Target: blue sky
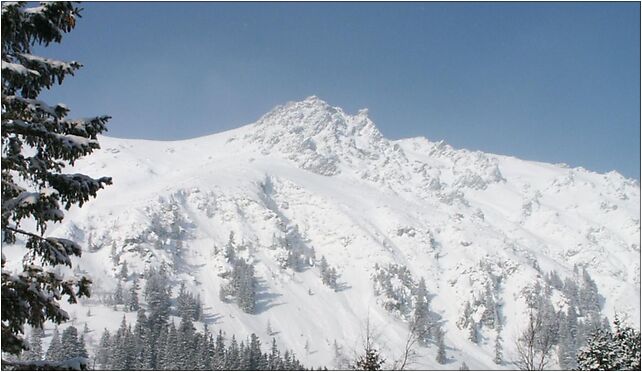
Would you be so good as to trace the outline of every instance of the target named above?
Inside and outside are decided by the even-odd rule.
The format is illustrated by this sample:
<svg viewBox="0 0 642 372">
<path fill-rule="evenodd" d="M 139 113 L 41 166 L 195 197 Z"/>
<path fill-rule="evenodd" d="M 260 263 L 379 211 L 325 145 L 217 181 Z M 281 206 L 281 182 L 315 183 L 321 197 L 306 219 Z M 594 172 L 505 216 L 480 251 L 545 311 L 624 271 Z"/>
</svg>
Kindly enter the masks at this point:
<svg viewBox="0 0 642 372">
<path fill-rule="evenodd" d="M 65 102 L 77 117 L 106 113 L 112 115 L 109 136 L 170 140 L 206 135 L 250 123 L 276 105 L 315 95 L 352 113 L 365 106 L 384 135 L 393 139 L 416 136 L 445 141 L 456 147 L 516 156 L 525 159 L 567 164 L 604 172 L 614 169 L 629 177 L 640 179 L 640 3 L 173 3 L 82 3 L 83 17 L 61 44 L 36 51 L 52 58 L 78 60 L 86 66 L 76 75 L 44 95 L 47 101 Z"/>
</svg>

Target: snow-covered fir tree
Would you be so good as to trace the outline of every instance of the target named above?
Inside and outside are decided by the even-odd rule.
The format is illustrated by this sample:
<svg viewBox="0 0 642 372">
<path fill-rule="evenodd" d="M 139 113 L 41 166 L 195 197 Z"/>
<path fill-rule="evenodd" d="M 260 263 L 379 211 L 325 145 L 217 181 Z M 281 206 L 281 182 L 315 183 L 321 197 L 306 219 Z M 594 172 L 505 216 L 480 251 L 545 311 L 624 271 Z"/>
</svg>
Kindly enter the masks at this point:
<svg viewBox="0 0 642 372">
<path fill-rule="evenodd" d="M 241 309 L 247 313 L 254 313 L 256 304 L 257 281 L 254 275 L 254 265 L 247 263 L 242 257 L 234 260 L 229 282 L 221 285 L 220 292 L 220 296 L 223 301 L 229 301 L 230 295 Z"/>
<path fill-rule="evenodd" d="M 47 350 L 45 357 L 46 360 L 55 362 L 64 360 L 64 350 L 63 350 L 59 333 L 57 326 L 53 332 L 52 339 Z"/>
<path fill-rule="evenodd" d="M 110 339 L 111 335 L 107 329 L 105 329 L 102 335 L 99 343 L 96 349 L 94 359 L 96 363 L 96 367 L 100 369 L 107 369 L 109 364 L 110 350 Z"/>
<path fill-rule="evenodd" d="M 593 331 L 587 339 L 587 344 L 578 351 L 577 358 L 577 367 L 581 370 L 632 370 L 639 371 L 641 366 L 641 337 L 640 332 L 628 326 L 623 326 L 617 316 L 614 322 L 614 330 L 612 333 L 609 329 L 599 328 Z"/>
<path fill-rule="evenodd" d="M 381 370 L 385 361 L 381 356 L 378 351 L 378 350 L 373 347 L 368 347 L 364 350 L 364 354 L 359 357 L 356 362 L 354 368 L 355 370 L 374 371 Z"/>
<path fill-rule="evenodd" d="M 116 304 L 123 304 L 125 299 L 124 296 L 122 282 L 121 280 L 118 280 L 117 285 L 114 291 L 113 298 L 113 303 Z"/>
<path fill-rule="evenodd" d="M 128 270 L 127 261 L 124 261 L 121 267 L 121 269 L 118 275 L 118 276 L 121 280 L 126 281 L 128 280 L 129 274 Z"/>
<path fill-rule="evenodd" d="M 177 315 L 181 317 L 185 316 L 189 316 L 192 320 L 197 321 L 201 319 L 202 313 L 202 306 L 200 298 L 200 293 L 198 296 L 194 297 L 191 292 L 187 291 L 184 283 L 181 283 L 176 301 L 177 307 Z"/>
<path fill-rule="evenodd" d="M 333 289 L 337 289 L 337 285 L 338 275 L 336 269 L 333 267 L 329 266 L 325 257 L 326 256 L 322 256 L 319 264 L 319 268 L 323 284 Z"/>
<path fill-rule="evenodd" d="M 61 42 L 63 35 L 73 29 L 80 11 L 72 2 L 44 2 L 35 8 L 23 2 L 2 2 L 2 223 L 2 232 L 4 243 L 23 245 L 26 251 L 20 270 L 11 272 L 7 267 L 6 257 L 2 255 L 2 352 L 18 354 L 26 347 L 22 337 L 24 323 L 40 328 L 48 320 L 58 324 L 68 319 L 68 314 L 61 310 L 58 302 L 65 296 L 71 302 L 76 302 L 78 297 L 88 296 L 90 280 L 84 276 L 67 278 L 54 274 L 52 270 L 56 265 L 72 266 L 71 256 L 80 256 L 82 247 L 70 240 L 44 236 L 50 222 L 60 222 L 64 216 L 63 210 L 75 205 L 81 206 L 100 189 L 112 182 L 109 177 L 94 178 L 81 174 L 62 173 L 63 168 L 100 147 L 96 136 L 106 130 L 107 116 L 73 120 L 66 117 L 70 110 L 64 104 L 50 105 L 38 99 L 40 92 L 62 82 L 66 76 L 74 74 L 82 65 L 77 62 L 64 62 L 30 54 L 34 46 Z M 19 225 L 23 219 L 35 220 L 35 230 Z"/>
<path fill-rule="evenodd" d="M 138 289 L 138 281 L 135 279 L 130 288 L 129 293 L 127 300 L 127 304 L 126 304 L 129 311 L 138 311 L 140 307 L 139 300 Z"/>
<path fill-rule="evenodd" d="M 78 330 L 73 326 L 69 326 L 63 331 L 61 339 L 61 345 L 63 352 L 63 359 L 69 359 L 78 357 L 86 355 L 85 345 L 81 345 L 80 340 L 78 334 Z"/>
<path fill-rule="evenodd" d="M 434 324 L 431 315 L 429 294 L 427 290 L 424 278 L 422 277 L 419 282 L 415 291 L 414 311 L 411 326 L 414 333 L 423 344 L 428 341 L 432 336 Z"/>
</svg>

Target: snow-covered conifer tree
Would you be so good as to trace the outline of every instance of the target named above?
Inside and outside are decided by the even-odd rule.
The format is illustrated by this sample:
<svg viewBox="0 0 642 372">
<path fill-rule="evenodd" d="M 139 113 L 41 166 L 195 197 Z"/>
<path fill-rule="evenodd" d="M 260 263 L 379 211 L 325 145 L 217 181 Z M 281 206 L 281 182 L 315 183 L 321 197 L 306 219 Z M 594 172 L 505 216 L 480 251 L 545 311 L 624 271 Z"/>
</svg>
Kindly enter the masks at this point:
<svg viewBox="0 0 642 372">
<path fill-rule="evenodd" d="M 55 274 L 50 268 L 57 265 L 71 266 L 71 256 L 81 256 L 81 246 L 70 240 L 44 236 L 48 223 L 61 221 L 64 215 L 63 208 L 68 209 L 73 205 L 81 206 L 112 180 L 107 177 L 95 179 L 82 174 L 62 173 L 63 167 L 92 152 L 99 147 L 96 136 L 106 130 L 107 116 L 75 120 L 66 118 L 70 110 L 62 104 L 52 106 L 38 99 L 40 92 L 62 82 L 65 77 L 73 74 L 82 66 L 77 62 L 64 62 L 30 54 L 34 45 L 60 42 L 63 35 L 74 28 L 80 10 L 71 2 L 42 2 L 38 7 L 27 7 L 26 2 L 2 2 L 2 9 L 2 223 L 3 243 L 16 243 L 25 247 L 26 253 L 21 265 L 7 267 L 6 257 L 2 254 L 2 352 L 17 354 L 24 348 L 23 324 L 41 328 L 46 319 L 58 324 L 68 319 L 68 314 L 61 310 L 58 301 L 65 296 L 73 303 L 80 297 L 89 295 L 90 280 L 85 277 L 65 278 Z M 35 231 L 19 225 L 23 219 L 34 220 Z"/>
<path fill-rule="evenodd" d="M 84 358 L 88 358 L 88 354 L 84 337 L 84 333 L 79 336 L 77 347 L 77 356 L 80 357 Z"/>
<path fill-rule="evenodd" d="M 134 282 L 131 287 L 129 291 L 129 294 L 127 304 L 127 308 L 131 311 L 138 311 L 140 307 L 138 294 L 137 290 L 137 286 L 136 282 Z"/>
<path fill-rule="evenodd" d="M 64 351 L 62 348 L 61 342 L 57 326 L 54 330 L 51 342 L 45 356 L 45 360 L 55 362 L 64 360 Z"/>
<path fill-rule="evenodd" d="M 422 276 L 415 290 L 415 294 L 414 311 L 412 321 L 412 329 L 414 333 L 423 344 L 431 338 L 433 325 L 431 321 L 430 312 L 430 305 L 428 293 L 425 282 L 425 280 Z"/>
<path fill-rule="evenodd" d="M 236 256 L 235 249 L 236 245 L 234 239 L 234 233 L 232 230 L 229 235 L 229 238 L 227 243 L 225 247 L 225 250 L 224 255 L 228 262 L 232 262 L 235 260 Z"/>
<path fill-rule="evenodd" d="M 222 370 L 227 367 L 226 364 L 226 349 L 224 339 L 222 332 L 220 329 L 215 341 L 214 350 L 213 363 L 213 368 L 217 370 Z"/>
<path fill-rule="evenodd" d="M 95 353 L 95 360 L 99 369 L 108 369 L 109 363 L 109 354 L 111 342 L 111 336 L 108 330 L 104 328 L 104 331 L 102 335 L 99 343 Z"/>
<path fill-rule="evenodd" d="M 621 325 L 620 321 L 617 317 L 614 321 L 614 332 L 601 328 L 595 329 L 587 339 L 587 343 L 585 347 L 581 348 L 577 355 L 577 365 L 580 370 L 632 370 L 639 371 L 641 366 L 641 339 L 640 332 L 630 327 Z"/>
<path fill-rule="evenodd" d="M 194 356 L 195 330 L 192 321 L 192 316 L 188 313 L 184 313 L 181 319 L 177 333 L 176 352 L 175 357 L 178 369 L 188 369 L 192 368 L 192 357 Z"/>
<path fill-rule="evenodd" d="M 238 344 L 234 335 L 233 335 L 229 346 L 226 351 L 225 356 L 226 354 L 225 360 L 225 364 L 224 370 L 238 370 L 240 366 L 240 357 L 239 348 Z"/>
<path fill-rule="evenodd" d="M 127 263 L 128 262 L 124 261 L 121 267 L 121 269 L 118 276 L 120 279 L 125 281 L 128 279 L 129 275 Z"/>
<path fill-rule="evenodd" d="M 122 283 L 119 279 L 118 282 L 114 292 L 113 299 L 114 304 L 122 304 L 124 303 L 124 299 Z"/>
</svg>

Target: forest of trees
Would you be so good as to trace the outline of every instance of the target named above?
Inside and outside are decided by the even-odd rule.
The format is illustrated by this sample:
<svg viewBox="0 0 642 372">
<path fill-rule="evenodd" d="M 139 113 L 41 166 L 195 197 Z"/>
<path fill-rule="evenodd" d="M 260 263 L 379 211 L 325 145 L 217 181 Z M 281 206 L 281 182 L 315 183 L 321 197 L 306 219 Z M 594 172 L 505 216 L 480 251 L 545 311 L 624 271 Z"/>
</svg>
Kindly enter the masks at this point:
<svg viewBox="0 0 642 372">
<path fill-rule="evenodd" d="M 86 366 L 94 369 L 123 370 L 300 370 L 304 368 L 292 351 L 281 352 L 273 338 L 268 352 L 261 349 L 262 343 L 256 335 L 252 334 L 245 340 L 238 340 L 234 334 L 228 340 L 221 331 L 214 337 L 205 324 L 203 332 L 198 332 L 192 322 L 201 320 L 202 308 L 199 299 L 186 290 L 184 284 L 180 286 L 177 296 L 173 299 L 171 282 L 165 266 L 158 268 L 149 268 L 143 275 L 145 282 L 143 293 L 147 309 L 141 305 L 137 310 L 137 318 L 135 324 L 128 324 L 124 316 L 119 328 L 115 331 L 104 330 L 94 356 L 88 356 L 84 335 L 88 332 L 87 327 L 80 336 L 74 326 L 67 327 L 60 337 L 56 328 L 46 354 L 42 350 L 43 329 L 33 328 L 28 344 L 30 349 L 9 360 L 24 362 L 37 362 L 45 360 L 49 362 L 61 362 L 75 358 L 88 358 L 92 362 Z M 172 320 L 172 315 L 181 318 L 178 327 Z M 139 298 L 135 289 L 130 298 Z M 122 269 L 119 276 L 124 278 L 126 270 Z M 129 310 L 130 306 L 122 303 Z"/>
<path fill-rule="evenodd" d="M 305 369 L 292 351 L 281 352 L 274 338 L 268 351 L 263 351 L 261 342 L 255 334 L 251 334 L 246 340 L 238 342 L 233 334 L 228 341 L 221 331 L 214 337 L 205 326 L 204 332 L 197 332 L 188 313 L 184 314 L 177 328 L 173 321 L 158 328 L 146 315 L 145 310 L 139 309 L 135 325 L 128 324 L 124 317 L 119 328 L 112 334 L 105 328 L 93 356 L 88 355 L 83 335 L 89 330 L 78 336 L 78 330 L 73 326 L 66 327 L 61 337 L 55 328 L 48 350 L 43 354 L 42 345 L 43 331 L 37 328 L 32 331 L 28 344 L 30 349 L 9 360 L 29 363 L 45 361 L 52 362 L 62 362 L 75 358 L 86 358 L 90 361 L 86 367 L 93 369 L 112 370 L 300 370 Z"/>
<path fill-rule="evenodd" d="M 140 309 L 135 325 L 127 324 L 124 318 L 119 329 L 112 334 L 105 329 L 94 357 L 95 369 L 120 370 L 285 370 L 300 370 L 304 368 L 291 351 L 280 352 L 274 338 L 268 352 L 263 352 L 261 342 L 255 334 L 251 334 L 248 339 L 238 342 L 234 334 L 227 341 L 221 331 L 214 337 L 205 326 L 203 332 L 196 331 L 189 313 L 184 313 L 177 327 L 173 322 L 156 325 L 146 316 L 145 311 Z"/>
</svg>

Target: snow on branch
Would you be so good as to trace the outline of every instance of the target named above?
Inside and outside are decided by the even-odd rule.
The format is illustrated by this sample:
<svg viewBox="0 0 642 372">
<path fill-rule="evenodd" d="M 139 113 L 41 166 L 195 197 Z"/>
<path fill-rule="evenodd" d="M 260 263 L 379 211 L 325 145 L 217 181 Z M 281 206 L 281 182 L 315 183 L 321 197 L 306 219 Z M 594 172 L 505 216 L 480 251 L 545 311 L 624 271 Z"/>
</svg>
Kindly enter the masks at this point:
<svg viewBox="0 0 642 372">
<path fill-rule="evenodd" d="M 88 358 L 79 357 L 60 362 L 44 361 L 32 361 L 28 362 L 18 361 L 10 362 L 2 359 L 2 368 L 6 370 L 27 371 L 44 371 L 59 370 L 63 371 L 82 370 L 88 370 L 89 362 Z"/>
<path fill-rule="evenodd" d="M 11 73 L 24 76 L 32 75 L 37 77 L 41 76 L 40 72 L 32 69 L 27 68 L 21 64 L 12 63 L 7 61 L 2 60 L 1 66 L 3 73 Z"/>
<path fill-rule="evenodd" d="M 22 61 L 30 64 L 34 66 L 38 66 L 43 69 L 53 69 L 58 70 L 67 74 L 74 74 L 72 73 L 83 65 L 75 61 L 68 62 L 46 58 L 25 53 L 20 53 L 22 54 L 18 54 L 18 58 Z"/>
<path fill-rule="evenodd" d="M 34 114 L 42 112 L 46 113 L 46 114 L 56 118 L 62 118 L 68 113 L 69 109 L 63 104 L 58 104 L 54 106 L 51 106 L 40 100 L 36 99 L 31 99 L 13 95 L 2 96 L 2 104 L 8 106 L 18 106 L 27 110 Z"/>
<path fill-rule="evenodd" d="M 74 204 L 78 203 L 81 207 L 91 196 L 95 197 L 98 190 L 103 188 L 105 184 L 109 186 L 112 182 L 111 177 L 103 177 L 95 179 L 83 174 L 50 174 L 48 180 L 51 186 L 57 190 L 58 190 L 61 195 L 61 200 L 66 203 L 64 208 L 69 209 L 73 203 Z"/>
</svg>

